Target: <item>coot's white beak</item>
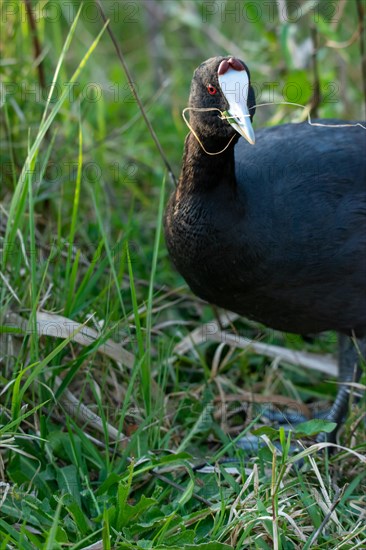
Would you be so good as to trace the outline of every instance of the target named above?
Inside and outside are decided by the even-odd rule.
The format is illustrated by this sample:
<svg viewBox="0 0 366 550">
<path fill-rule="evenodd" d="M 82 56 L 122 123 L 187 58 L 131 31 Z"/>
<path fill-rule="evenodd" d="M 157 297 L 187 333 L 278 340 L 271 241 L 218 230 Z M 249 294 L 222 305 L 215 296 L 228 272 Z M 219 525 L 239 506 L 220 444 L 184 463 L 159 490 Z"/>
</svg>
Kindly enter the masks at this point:
<svg viewBox="0 0 366 550">
<path fill-rule="evenodd" d="M 219 74 L 218 78 L 221 89 L 225 97 L 229 104 L 229 109 L 224 114 L 228 117 L 228 121 L 237 132 L 241 135 L 251 144 L 255 145 L 255 136 L 248 109 L 247 103 L 249 88 L 249 79 L 246 70 L 237 70 L 229 67 L 224 74 Z"/>
</svg>

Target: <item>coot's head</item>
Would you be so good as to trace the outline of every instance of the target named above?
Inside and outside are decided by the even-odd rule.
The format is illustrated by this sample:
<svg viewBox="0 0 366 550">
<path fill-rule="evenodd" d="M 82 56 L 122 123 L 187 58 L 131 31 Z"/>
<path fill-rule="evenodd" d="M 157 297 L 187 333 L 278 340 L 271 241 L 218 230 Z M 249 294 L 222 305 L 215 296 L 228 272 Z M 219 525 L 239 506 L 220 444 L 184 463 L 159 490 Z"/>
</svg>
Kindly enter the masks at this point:
<svg viewBox="0 0 366 550">
<path fill-rule="evenodd" d="M 231 138 L 236 132 L 244 137 L 249 143 L 254 144 L 255 140 L 254 133 L 251 122 L 255 111 L 255 98 L 254 91 L 250 83 L 250 73 L 244 62 L 232 56 L 209 58 L 195 70 L 191 86 L 189 102 L 189 108 L 214 108 L 219 110 L 205 111 L 190 110 L 189 113 L 191 126 L 200 137 L 221 138 Z"/>
</svg>

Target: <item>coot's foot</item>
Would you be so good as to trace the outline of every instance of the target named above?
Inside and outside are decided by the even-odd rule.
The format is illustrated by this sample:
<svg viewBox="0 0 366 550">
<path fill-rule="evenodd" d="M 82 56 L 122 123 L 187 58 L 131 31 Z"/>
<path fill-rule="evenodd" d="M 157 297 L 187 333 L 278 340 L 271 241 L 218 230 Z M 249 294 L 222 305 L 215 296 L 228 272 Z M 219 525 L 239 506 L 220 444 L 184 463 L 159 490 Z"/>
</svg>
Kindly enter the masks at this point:
<svg viewBox="0 0 366 550">
<path fill-rule="evenodd" d="M 347 414 L 351 390 L 348 384 L 360 378 L 361 370 L 361 363 L 365 360 L 366 354 L 366 338 L 360 338 L 355 341 L 347 336 L 339 335 L 339 377 L 340 383 L 347 384 L 340 387 L 335 400 L 331 408 L 320 412 L 313 418 L 326 420 L 337 424 L 336 428 L 330 433 L 321 432 L 317 437 L 316 441 L 319 443 L 328 442 L 335 443 L 337 433 Z M 274 427 L 283 426 L 285 430 L 289 430 L 299 424 L 308 420 L 306 417 L 297 411 L 284 411 L 269 409 L 263 409 L 262 415 L 270 420 Z M 237 443 L 238 447 L 248 452 L 256 452 L 264 443 L 256 435 L 249 435 L 240 439 Z M 299 451 L 298 447 L 294 444 L 293 451 Z"/>
</svg>

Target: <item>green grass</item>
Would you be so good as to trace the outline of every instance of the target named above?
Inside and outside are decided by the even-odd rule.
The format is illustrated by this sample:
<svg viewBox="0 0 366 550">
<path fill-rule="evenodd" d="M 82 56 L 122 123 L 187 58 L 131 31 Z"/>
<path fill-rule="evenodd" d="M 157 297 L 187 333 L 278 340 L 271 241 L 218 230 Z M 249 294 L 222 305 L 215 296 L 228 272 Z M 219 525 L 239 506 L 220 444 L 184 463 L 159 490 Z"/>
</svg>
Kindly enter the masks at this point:
<svg viewBox="0 0 366 550">
<path fill-rule="evenodd" d="M 170 264 L 162 235 L 163 207 L 172 188 L 163 163 L 143 123 L 110 40 L 91 3 L 59 3 L 47 17 L 46 2 L 32 2 L 42 49 L 47 89 L 41 88 L 29 24 L 22 1 L 2 3 L 3 36 L 1 133 L 0 250 L 0 549 L 116 548 L 225 549 L 366 548 L 366 449 L 364 423 L 365 399 L 353 403 L 337 449 L 332 455 L 317 453 L 311 425 L 289 435 L 260 419 L 259 406 L 300 402 L 311 411 L 329 404 L 337 391 L 333 377 L 290 363 L 214 340 L 217 313 L 232 333 L 276 346 L 317 354 L 319 364 L 337 351 L 335 335 L 327 332 L 312 340 L 272 331 L 242 319 L 230 319 L 194 297 Z M 212 54 L 242 51 L 264 100 L 272 82 L 276 82 L 274 100 L 292 99 L 281 93 L 293 81 L 303 90 L 299 103 L 307 104 L 311 95 L 312 71 L 298 63 L 299 46 L 309 37 L 309 24 L 314 21 L 319 34 L 322 96 L 321 117 L 362 118 L 361 66 L 357 39 L 344 47 L 357 26 L 356 9 L 345 9 L 341 1 L 313 8 L 292 24 L 267 15 L 261 2 L 208 3 L 172 2 L 103 2 L 150 119 L 177 176 L 186 128 L 179 114 L 186 103 L 193 67 Z M 257 110 L 257 126 L 284 122 L 303 115 L 281 105 Z M 253 457 L 245 454 L 234 444 L 242 435 L 259 428 L 263 446 Z M 241 7 L 239 22 L 219 10 Z M 300 439 L 305 449 L 290 453 L 290 443 Z M 336 10 L 332 21 L 327 20 L 329 6 Z M 329 100 L 334 89 L 337 101 Z"/>
</svg>

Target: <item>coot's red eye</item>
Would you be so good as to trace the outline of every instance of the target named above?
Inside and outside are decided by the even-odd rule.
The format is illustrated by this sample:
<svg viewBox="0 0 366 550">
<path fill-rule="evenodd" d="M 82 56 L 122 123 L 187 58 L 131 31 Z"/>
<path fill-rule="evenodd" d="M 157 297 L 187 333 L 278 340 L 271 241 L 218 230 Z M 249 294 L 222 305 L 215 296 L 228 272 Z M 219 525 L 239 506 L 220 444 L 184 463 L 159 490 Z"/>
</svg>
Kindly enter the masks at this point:
<svg viewBox="0 0 366 550">
<path fill-rule="evenodd" d="M 207 88 L 208 93 L 211 95 L 213 95 L 217 93 L 217 91 L 215 87 L 211 85 L 208 85 Z"/>
</svg>

